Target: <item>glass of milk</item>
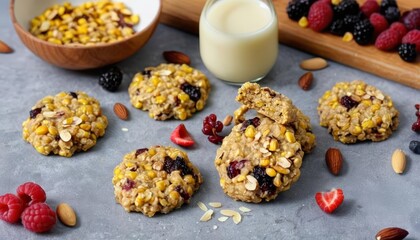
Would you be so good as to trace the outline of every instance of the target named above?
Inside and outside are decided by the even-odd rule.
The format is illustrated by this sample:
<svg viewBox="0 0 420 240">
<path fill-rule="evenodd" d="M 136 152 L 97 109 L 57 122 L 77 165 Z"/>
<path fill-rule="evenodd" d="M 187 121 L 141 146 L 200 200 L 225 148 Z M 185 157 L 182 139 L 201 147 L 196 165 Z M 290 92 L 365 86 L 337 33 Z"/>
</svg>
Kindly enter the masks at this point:
<svg viewBox="0 0 420 240">
<path fill-rule="evenodd" d="M 201 14 L 199 28 L 200 53 L 203 61 L 208 70 L 218 78 L 230 84 L 241 84 L 245 82 L 255 82 L 265 77 L 275 63 L 278 55 L 278 25 L 276 13 L 273 4 L 271 0 L 207 0 L 207 1 Z"/>
</svg>

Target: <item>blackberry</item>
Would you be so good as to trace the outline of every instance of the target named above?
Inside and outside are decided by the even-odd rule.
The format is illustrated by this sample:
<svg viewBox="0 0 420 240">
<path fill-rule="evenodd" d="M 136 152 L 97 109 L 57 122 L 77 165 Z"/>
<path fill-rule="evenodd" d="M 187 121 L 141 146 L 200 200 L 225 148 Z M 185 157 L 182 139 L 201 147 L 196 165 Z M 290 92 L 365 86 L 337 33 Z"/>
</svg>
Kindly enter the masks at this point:
<svg viewBox="0 0 420 240">
<path fill-rule="evenodd" d="M 344 16 L 343 21 L 345 32 L 353 32 L 355 24 L 361 20 L 361 19 L 360 15 L 356 14 L 357 15 L 348 15 Z"/>
<path fill-rule="evenodd" d="M 400 17 L 400 12 L 398 8 L 399 7 L 391 6 L 387 8 L 384 13 L 384 16 L 387 20 L 389 24 L 399 21 Z"/>
<path fill-rule="evenodd" d="M 99 78 L 99 85 L 101 85 L 104 89 L 112 92 L 117 90 L 122 81 L 123 76 L 121 71 L 118 67 L 114 66 L 115 67 L 111 67 L 108 71 L 103 73 Z"/>
<path fill-rule="evenodd" d="M 407 62 L 413 62 L 415 61 L 417 57 L 416 48 L 416 44 L 402 43 L 398 48 L 398 52 L 401 58 L 402 59 Z"/>
<path fill-rule="evenodd" d="M 187 166 L 183 158 L 178 156 L 177 156 L 175 160 L 171 159 L 170 157 L 166 156 L 164 161 L 164 165 L 163 168 L 167 173 L 171 173 L 173 171 L 179 170 L 181 174 L 181 176 L 184 176 L 193 173 L 191 169 Z"/>
<path fill-rule="evenodd" d="M 41 113 L 42 108 L 37 108 L 30 110 L 29 114 L 31 119 L 37 118 L 35 117 L 40 113 Z"/>
<path fill-rule="evenodd" d="M 343 96 L 340 100 L 340 104 L 347 108 L 347 110 L 348 110 L 358 105 L 358 102 L 353 100 L 351 97 L 347 96 Z"/>
<path fill-rule="evenodd" d="M 355 41 L 360 45 L 365 45 L 369 44 L 372 40 L 374 31 L 374 28 L 370 22 L 369 19 L 364 19 L 366 20 L 362 20 L 356 23 L 354 27 L 353 34 Z"/>
<path fill-rule="evenodd" d="M 412 140 L 409 144 L 409 148 L 412 152 L 416 154 L 420 154 L 420 142 L 418 141 L 413 140 L 413 142 Z"/>
<path fill-rule="evenodd" d="M 275 185 L 273 183 L 273 177 L 268 176 L 265 170 L 265 168 L 259 166 L 255 166 L 252 175 L 256 178 L 259 184 L 260 190 L 263 192 L 267 192 L 268 194 L 269 195 L 274 194 L 276 189 Z"/>
<path fill-rule="evenodd" d="M 382 0 L 380 6 L 380 12 L 383 16 L 385 14 L 385 10 L 390 7 L 392 6 L 393 7 L 398 7 L 396 0 Z"/>
<path fill-rule="evenodd" d="M 341 19 L 345 17 L 343 16 L 350 15 L 355 15 L 359 13 L 360 11 L 359 4 L 354 0 L 342 0 L 338 5 L 334 6 L 333 10 L 334 12 L 334 16 L 336 19 L 341 18 Z"/>
<path fill-rule="evenodd" d="M 289 2 L 287 7 L 286 10 L 289 18 L 295 21 L 297 21 L 302 17 L 307 15 L 309 11 L 310 5 L 312 4 L 313 0 L 294 0 Z"/>
<path fill-rule="evenodd" d="M 333 21 L 329 28 L 329 32 L 335 35 L 342 36 L 345 34 L 346 30 L 345 26 L 344 25 L 344 20 L 340 19 L 336 19 L 338 20 Z"/>
<path fill-rule="evenodd" d="M 229 166 L 226 168 L 228 177 L 231 179 L 235 177 L 241 173 L 241 169 L 244 167 L 247 160 L 243 160 L 239 161 L 234 161 L 230 162 Z"/>
<path fill-rule="evenodd" d="M 196 86 L 191 85 L 188 83 L 183 83 L 180 88 L 181 88 L 182 92 L 183 90 L 188 96 L 189 94 L 190 99 L 195 102 L 199 100 L 201 97 L 201 92 L 199 87 L 194 87 Z"/>
</svg>

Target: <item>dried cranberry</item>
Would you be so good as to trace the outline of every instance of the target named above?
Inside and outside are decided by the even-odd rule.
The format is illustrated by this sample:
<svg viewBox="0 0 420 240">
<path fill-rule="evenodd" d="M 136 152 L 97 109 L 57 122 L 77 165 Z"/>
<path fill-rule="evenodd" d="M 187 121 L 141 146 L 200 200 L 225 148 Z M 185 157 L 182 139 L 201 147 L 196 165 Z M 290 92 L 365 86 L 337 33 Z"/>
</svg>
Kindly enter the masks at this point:
<svg viewBox="0 0 420 240">
<path fill-rule="evenodd" d="M 35 117 L 40 113 L 41 113 L 42 108 L 34 108 L 36 109 L 32 109 L 29 113 L 31 119 L 37 118 Z"/>
<path fill-rule="evenodd" d="M 418 119 L 417 120 L 417 121 L 413 123 L 412 128 L 413 131 L 420 133 L 420 104 L 415 104 L 415 106 L 416 110 L 417 110 L 415 115 L 416 115 Z"/>
<path fill-rule="evenodd" d="M 142 153 L 149 150 L 147 149 L 149 148 L 140 148 L 142 149 L 137 149 L 135 153 L 135 157 L 136 157 Z"/>
<path fill-rule="evenodd" d="M 164 162 L 164 164 L 163 169 L 168 173 L 172 173 L 170 172 L 178 170 L 181 172 L 181 176 L 186 176 L 184 175 L 192 174 L 193 172 L 186 164 L 183 158 L 178 156 L 177 156 L 175 160 L 171 159 L 170 157 L 166 156 Z"/>
<path fill-rule="evenodd" d="M 175 188 L 175 192 L 176 190 L 184 200 L 184 201 L 188 201 L 190 197 L 188 193 L 180 186 L 179 185 Z"/>
<path fill-rule="evenodd" d="M 347 108 L 347 110 L 348 110 L 358 105 L 358 102 L 354 100 L 351 97 L 347 96 L 343 96 L 340 100 L 340 104 Z"/>
<path fill-rule="evenodd" d="M 78 97 L 77 93 L 73 92 L 69 92 L 69 93 L 72 97 L 77 99 Z"/>
<path fill-rule="evenodd" d="M 198 101 L 201 97 L 201 92 L 199 87 L 196 87 L 188 83 L 182 83 L 180 87 L 182 91 L 189 95 L 190 99 L 195 102 Z"/>
<path fill-rule="evenodd" d="M 234 161 L 230 162 L 229 166 L 227 168 L 227 173 L 229 178 L 231 179 L 235 177 L 241 173 L 241 169 L 244 167 L 247 160 L 241 160 L 239 161 Z"/>
<path fill-rule="evenodd" d="M 270 195 L 274 193 L 276 188 L 274 184 L 273 183 L 273 177 L 268 176 L 266 173 L 265 168 L 259 166 L 255 166 L 253 171 L 253 175 L 257 180 L 259 184 L 260 188 L 260 189 L 262 192 L 266 192 Z"/>
<path fill-rule="evenodd" d="M 254 119 L 249 119 L 243 122 L 241 127 L 240 129 L 241 131 L 245 131 L 245 130 L 249 125 L 253 125 L 254 127 L 258 127 L 260 124 L 260 119 L 257 117 L 252 118 Z"/>
<path fill-rule="evenodd" d="M 135 187 L 135 182 L 132 180 L 127 178 L 126 182 L 125 183 L 122 187 L 122 189 L 128 191 Z"/>
</svg>

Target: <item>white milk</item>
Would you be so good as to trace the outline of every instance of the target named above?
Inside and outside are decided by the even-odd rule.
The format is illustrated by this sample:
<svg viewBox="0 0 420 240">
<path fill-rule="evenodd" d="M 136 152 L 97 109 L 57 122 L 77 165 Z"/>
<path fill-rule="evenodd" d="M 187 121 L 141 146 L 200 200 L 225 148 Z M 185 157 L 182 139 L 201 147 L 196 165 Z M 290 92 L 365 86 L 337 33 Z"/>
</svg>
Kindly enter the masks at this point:
<svg viewBox="0 0 420 240">
<path fill-rule="evenodd" d="M 206 5 L 201 15 L 199 36 L 200 40 L 200 53 L 203 61 L 208 70 L 218 78 L 231 83 L 242 83 L 248 81 L 256 81 L 262 78 L 268 73 L 275 63 L 278 53 L 278 33 L 277 18 L 273 9 L 263 1 L 259 0 L 221 0 L 215 1 L 210 0 Z"/>
</svg>

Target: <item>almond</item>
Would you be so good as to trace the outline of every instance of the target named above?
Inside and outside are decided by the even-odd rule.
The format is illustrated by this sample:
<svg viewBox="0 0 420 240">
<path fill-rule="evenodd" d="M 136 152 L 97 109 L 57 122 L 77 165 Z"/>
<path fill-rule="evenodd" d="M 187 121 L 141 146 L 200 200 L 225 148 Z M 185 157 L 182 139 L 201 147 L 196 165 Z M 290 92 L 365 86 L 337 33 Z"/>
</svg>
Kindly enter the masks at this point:
<svg viewBox="0 0 420 240">
<path fill-rule="evenodd" d="M 302 75 L 299 79 L 298 84 L 302 89 L 306 91 L 307 89 L 308 91 L 311 86 L 313 81 L 313 76 L 312 72 L 306 72 L 306 73 Z"/>
<path fill-rule="evenodd" d="M 329 170 L 332 174 L 337 176 L 339 173 L 342 167 L 343 161 L 342 155 L 339 149 L 335 148 L 329 148 L 326 153 L 325 158 L 327 166 Z"/>
<path fill-rule="evenodd" d="M 322 58 L 316 57 L 318 58 L 313 58 L 305 60 L 304 60 L 300 63 L 300 67 L 303 69 L 311 71 L 318 70 L 322 69 L 328 66 L 328 64 L 326 60 Z"/>
<path fill-rule="evenodd" d="M 121 103 L 115 103 L 114 107 L 113 108 L 114 112 L 116 115 L 118 117 L 123 120 L 127 120 L 128 118 L 128 111 L 126 107 Z"/>
<path fill-rule="evenodd" d="M 0 53 L 12 53 L 13 51 L 13 49 L 7 45 L 7 44 L 0 40 Z"/>
<path fill-rule="evenodd" d="M 60 203 L 57 207 L 56 212 L 59 219 L 64 225 L 72 227 L 76 225 L 76 215 L 73 209 L 69 204 L 65 203 Z"/>
<path fill-rule="evenodd" d="M 232 115 L 228 115 L 224 118 L 223 123 L 224 126 L 229 126 L 231 123 L 233 119 L 233 116 Z"/>
<path fill-rule="evenodd" d="M 396 149 L 393 153 L 391 160 L 393 170 L 397 173 L 400 174 L 404 172 L 406 165 L 406 157 L 404 152 L 400 149 Z"/>
<path fill-rule="evenodd" d="M 396 227 L 389 227 L 381 230 L 376 234 L 376 240 L 401 240 L 405 238 L 409 233 L 404 229 L 403 229 Z"/>
<path fill-rule="evenodd" d="M 163 52 L 163 54 L 164 57 L 167 62 L 177 64 L 185 64 L 190 65 L 191 62 L 189 56 L 181 52 L 175 51 L 167 51 Z"/>
</svg>

